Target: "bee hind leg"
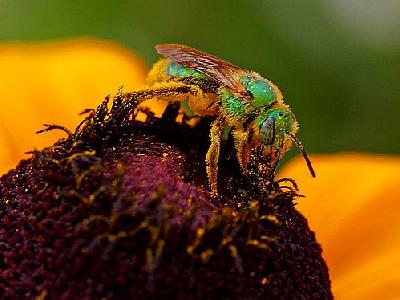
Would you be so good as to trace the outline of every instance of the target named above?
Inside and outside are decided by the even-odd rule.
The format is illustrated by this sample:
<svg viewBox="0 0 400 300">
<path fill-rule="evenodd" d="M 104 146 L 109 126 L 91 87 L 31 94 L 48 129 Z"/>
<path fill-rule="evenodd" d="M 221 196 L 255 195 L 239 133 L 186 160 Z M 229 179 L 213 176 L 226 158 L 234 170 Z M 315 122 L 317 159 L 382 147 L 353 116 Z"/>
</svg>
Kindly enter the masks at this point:
<svg viewBox="0 0 400 300">
<path fill-rule="evenodd" d="M 220 145 L 223 133 L 226 127 L 221 117 L 212 122 L 210 132 L 210 141 L 211 143 L 208 151 L 206 157 L 206 169 L 207 175 L 211 190 L 211 194 L 214 198 L 218 193 L 217 189 L 218 171 L 218 166 L 220 150 Z"/>
</svg>

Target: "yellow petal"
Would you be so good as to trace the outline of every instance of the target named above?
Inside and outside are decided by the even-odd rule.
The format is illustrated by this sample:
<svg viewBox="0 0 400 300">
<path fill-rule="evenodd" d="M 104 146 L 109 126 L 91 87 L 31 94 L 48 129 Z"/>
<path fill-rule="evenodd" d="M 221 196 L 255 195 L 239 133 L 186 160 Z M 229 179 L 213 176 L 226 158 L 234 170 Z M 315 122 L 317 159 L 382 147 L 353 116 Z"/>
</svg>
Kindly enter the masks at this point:
<svg viewBox="0 0 400 300">
<path fill-rule="evenodd" d="M 363 154 L 316 155 L 312 156 L 313 165 L 317 173 L 317 179 L 309 177 L 305 162 L 301 158 L 297 158 L 285 166 L 278 176 L 294 178 L 299 185 L 301 193 L 307 198 L 298 200 L 298 208 L 306 217 L 312 230 L 316 232 L 317 240 L 321 243 L 323 250 L 323 255 L 327 262 L 331 276 L 333 292 L 337 299 L 400 299 L 400 224 L 398 220 L 400 204 L 400 158 Z"/>
<path fill-rule="evenodd" d="M 36 135 L 36 131 L 43 128 L 43 123 L 56 123 L 73 129 L 83 117 L 77 115 L 86 108 L 95 108 L 106 95 L 115 92 L 122 86 L 127 90 L 135 89 L 144 84 L 147 69 L 143 61 L 124 48 L 113 43 L 86 39 L 73 40 L 35 44 L 13 43 L 0 45 L 0 101 L 2 109 L 0 111 L 0 175 L 15 166 L 18 161 L 24 156 L 24 152 L 50 145 L 64 134 L 56 133 Z"/>
</svg>

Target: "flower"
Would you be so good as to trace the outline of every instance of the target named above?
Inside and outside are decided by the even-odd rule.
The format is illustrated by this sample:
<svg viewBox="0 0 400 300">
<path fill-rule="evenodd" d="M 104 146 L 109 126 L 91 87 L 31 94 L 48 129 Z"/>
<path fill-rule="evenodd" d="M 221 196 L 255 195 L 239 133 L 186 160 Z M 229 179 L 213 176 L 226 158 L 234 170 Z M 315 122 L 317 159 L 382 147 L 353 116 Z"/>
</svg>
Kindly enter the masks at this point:
<svg viewBox="0 0 400 300">
<path fill-rule="evenodd" d="M 3 259 L 1 266 L 0 298 L 15 299 L 47 296 L 52 299 L 100 298 L 121 299 L 261 299 L 332 299 L 327 267 L 321 256 L 321 250 L 304 217 L 293 208 L 294 190 L 273 185 L 264 186 L 256 159 L 249 167 L 253 180 L 247 180 L 229 163 L 221 163 L 219 171 L 221 175 L 218 199 L 211 197 L 205 185 L 206 147 L 200 147 L 208 142 L 209 128 L 203 119 L 194 128 L 178 124 L 166 113 L 161 119 L 151 118 L 146 122 L 131 121 L 131 116 L 137 105 L 138 93 L 120 93 L 110 103 L 107 97 L 95 112 L 86 116 L 83 125 L 53 146 L 34 152 L 31 159 L 23 161 L 0 180 L 0 249 Z M 171 105 L 167 112 L 176 111 Z"/>
<path fill-rule="evenodd" d="M 306 197 L 297 200 L 299 209 L 307 218 L 311 228 L 316 232 L 318 240 L 323 245 L 323 254 L 330 270 L 333 291 L 337 299 L 381 299 L 394 298 L 400 296 L 400 270 L 395 267 L 400 261 L 400 228 L 396 221 L 397 214 L 398 182 L 400 163 L 400 158 L 360 154 L 337 154 L 321 156 L 313 155 L 312 160 L 317 173 L 316 181 L 309 177 L 303 161 L 296 159 L 286 165 L 279 176 L 295 178 L 302 192 Z M 0 58 L 4 79 L 0 81 L 0 94 L 3 108 L 0 113 L 0 174 L 14 166 L 26 151 L 52 144 L 60 135 L 51 134 L 35 136 L 34 131 L 42 128 L 42 123 L 56 123 L 73 129 L 80 119 L 77 113 L 87 108 L 96 107 L 99 101 L 107 94 L 115 91 L 123 84 L 127 91 L 137 88 L 144 83 L 146 68 L 141 60 L 123 48 L 112 43 L 83 39 L 73 41 L 52 42 L 39 45 L 9 44 L 0 47 Z"/>
<path fill-rule="evenodd" d="M 327 267 L 321 256 L 321 249 L 303 217 L 294 209 L 293 202 L 295 191 L 274 185 L 266 187 L 263 183 L 255 157 L 249 165 L 253 180 L 247 180 L 227 161 L 221 160 L 219 171 L 221 184 L 218 199 L 212 198 L 206 188 L 205 161 L 209 132 L 208 120 L 203 119 L 193 127 L 176 124 L 176 107 L 170 105 L 160 120 L 147 113 L 148 122 L 132 121 L 131 117 L 138 104 L 138 94 L 119 91 L 112 99 L 106 97 L 94 112 L 90 111 L 80 118 L 84 121 L 74 130 L 64 129 L 66 136 L 49 147 L 31 152 L 31 158 L 23 160 L 0 179 L 0 250 L 1 262 L 0 298 L 12 299 L 37 297 L 42 298 L 130 298 L 141 299 L 156 298 L 181 299 L 193 298 L 208 299 L 237 297 L 251 299 L 263 297 L 274 298 L 332 298 Z M 55 96 L 71 93 L 74 89 L 67 78 L 61 77 L 57 86 L 48 86 Z M 93 68 L 90 81 L 81 80 L 77 83 L 85 96 L 85 87 L 99 75 L 115 77 L 118 70 L 111 72 Z M 61 68 L 66 60 L 64 56 L 58 56 L 61 60 L 57 73 L 65 75 Z M 33 105 L 47 102 L 42 95 Z M 30 116 L 33 112 L 29 111 L 25 126 L 29 129 Z M 41 60 L 40 68 L 45 69 L 47 61 Z M 64 128 L 50 125 L 44 130 Z M 85 55 L 79 55 L 77 61 L 85 61 Z M 78 92 L 69 101 L 81 96 Z M 81 51 L 86 49 L 87 44 L 83 43 Z M 56 119 L 46 123 L 60 123 Z M 58 76 L 50 76 L 55 82 Z"/>
</svg>

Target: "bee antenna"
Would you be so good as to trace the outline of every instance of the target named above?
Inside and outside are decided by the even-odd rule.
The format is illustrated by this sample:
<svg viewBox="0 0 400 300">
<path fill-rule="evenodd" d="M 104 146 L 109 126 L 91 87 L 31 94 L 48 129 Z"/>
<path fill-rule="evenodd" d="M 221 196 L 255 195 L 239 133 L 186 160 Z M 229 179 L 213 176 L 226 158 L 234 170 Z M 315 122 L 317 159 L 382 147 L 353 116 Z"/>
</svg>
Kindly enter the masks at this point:
<svg viewBox="0 0 400 300">
<path fill-rule="evenodd" d="M 308 156 L 301 142 L 298 140 L 296 138 L 293 134 L 289 134 L 290 137 L 297 147 L 301 152 L 307 164 L 307 166 L 312 176 L 312 177 L 316 177 L 316 175 L 311 163 L 311 161 Z"/>
</svg>

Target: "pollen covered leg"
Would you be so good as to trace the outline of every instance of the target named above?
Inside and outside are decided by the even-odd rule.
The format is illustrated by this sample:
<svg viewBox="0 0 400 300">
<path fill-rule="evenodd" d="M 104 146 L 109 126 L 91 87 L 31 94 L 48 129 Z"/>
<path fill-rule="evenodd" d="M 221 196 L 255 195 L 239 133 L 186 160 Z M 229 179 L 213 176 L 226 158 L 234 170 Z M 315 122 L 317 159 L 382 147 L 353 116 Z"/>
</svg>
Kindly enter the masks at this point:
<svg viewBox="0 0 400 300">
<path fill-rule="evenodd" d="M 222 137 L 225 127 L 224 123 L 220 117 L 212 122 L 210 132 L 210 138 L 211 144 L 206 156 L 206 170 L 211 190 L 211 193 L 213 197 L 217 196 L 217 191 L 218 169 L 218 165 L 220 149 L 220 145 Z"/>
<path fill-rule="evenodd" d="M 128 97 L 131 97 L 137 101 L 138 104 L 146 100 L 153 99 L 167 100 L 173 102 L 179 102 L 186 99 L 188 95 L 195 95 L 198 93 L 198 89 L 197 89 L 192 86 L 177 82 L 171 82 L 164 82 L 153 84 L 152 86 L 128 93 L 127 92 Z"/>
<path fill-rule="evenodd" d="M 234 143 L 236 151 L 236 155 L 238 160 L 239 165 L 243 174 L 247 174 L 247 165 L 249 161 L 250 153 L 251 149 L 249 143 L 249 133 L 248 131 L 240 130 L 235 130 L 232 132 L 234 139 Z"/>
</svg>

